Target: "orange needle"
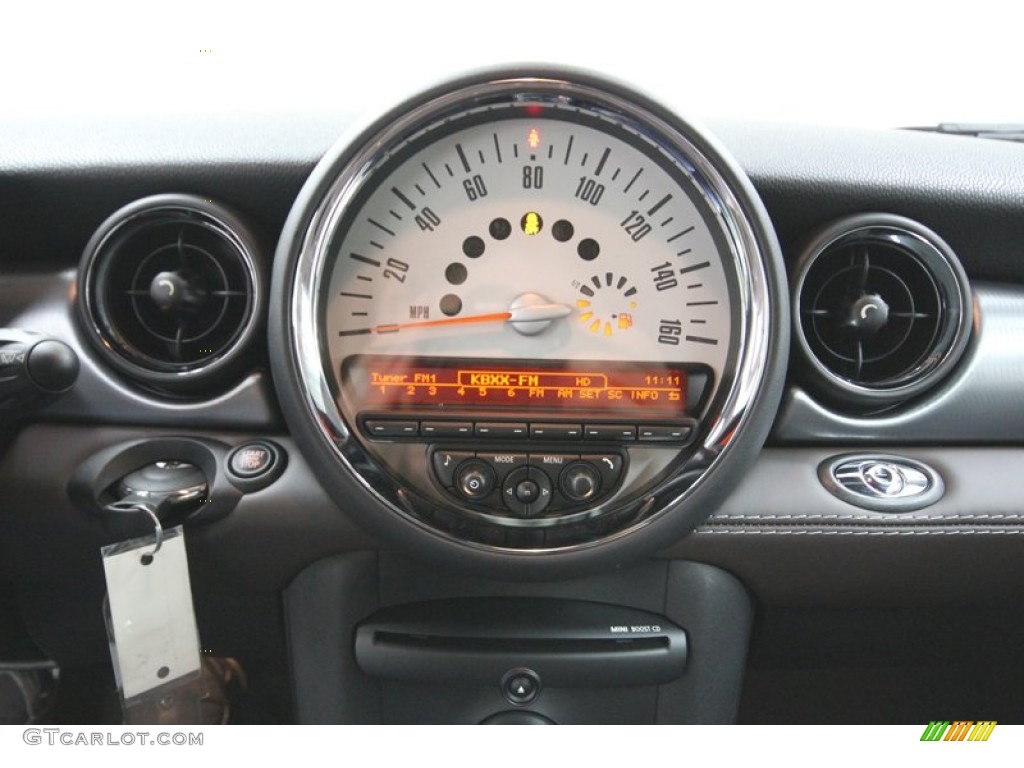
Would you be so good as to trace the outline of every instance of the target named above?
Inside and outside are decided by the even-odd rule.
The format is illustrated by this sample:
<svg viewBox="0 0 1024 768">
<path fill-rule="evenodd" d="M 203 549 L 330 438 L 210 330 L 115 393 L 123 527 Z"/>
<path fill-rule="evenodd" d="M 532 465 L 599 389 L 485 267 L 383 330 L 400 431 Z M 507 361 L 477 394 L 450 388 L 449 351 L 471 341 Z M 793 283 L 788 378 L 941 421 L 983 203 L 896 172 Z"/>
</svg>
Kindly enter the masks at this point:
<svg viewBox="0 0 1024 768">
<path fill-rule="evenodd" d="M 387 333 L 396 332 L 402 329 L 431 327 L 492 322 L 503 322 L 509 320 L 513 317 L 511 311 L 479 315 L 403 323 L 397 324 L 388 324 L 375 326 L 373 330 L 377 333 Z"/>
</svg>

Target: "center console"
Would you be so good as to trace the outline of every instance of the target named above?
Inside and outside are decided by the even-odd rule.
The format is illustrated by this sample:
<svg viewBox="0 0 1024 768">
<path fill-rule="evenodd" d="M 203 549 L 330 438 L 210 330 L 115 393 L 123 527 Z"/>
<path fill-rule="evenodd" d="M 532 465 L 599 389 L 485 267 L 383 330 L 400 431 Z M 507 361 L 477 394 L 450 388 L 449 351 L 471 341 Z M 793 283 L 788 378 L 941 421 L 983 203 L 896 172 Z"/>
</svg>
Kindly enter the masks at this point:
<svg viewBox="0 0 1024 768">
<path fill-rule="evenodd" d="M 300 574 L 286 592 L 287 623 L 298 722 L 302 723 L 497 724 L 589 724 L 732 723 L 736 718 L 753 610 L 748 595 L 738 580 L 716 567 L 684 561 L 654 561 L 582 579 L 545 583 L 490 581 L 441 572 L 392 554 L 355 553 L 316 562 Z"/>
</svg>

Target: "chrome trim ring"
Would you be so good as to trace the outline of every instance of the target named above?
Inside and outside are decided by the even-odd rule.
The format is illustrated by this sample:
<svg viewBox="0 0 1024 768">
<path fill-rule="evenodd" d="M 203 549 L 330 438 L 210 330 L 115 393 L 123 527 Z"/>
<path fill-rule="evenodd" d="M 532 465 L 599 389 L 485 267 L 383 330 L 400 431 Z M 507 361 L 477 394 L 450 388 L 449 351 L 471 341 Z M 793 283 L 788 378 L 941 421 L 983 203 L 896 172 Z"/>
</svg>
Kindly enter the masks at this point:
<svg viewBox="0 0 1024 768">
<path fill-rule="evenodd" d="M 352 512 L 378 533 L 404 529 L 398 538 L 467 553 L 479 564 L 481 556 L 543 557 L 550 560 L 627 540 L 668 543 L 657 530 L 638 536 L 641 529 L 674 529 L 678 535 L 692 529 L 714 509 L 707 503 L 730 490 L 730 481 L 707 482 L 712 475 L 725 475 L 725 464 L 738 472 L 755 456 L 770 427 L 781 392 L 783 362 L 788 349 L 786 294 L 777 242 L 753 187 L 716 144 L 702 133 L 639 93 L 588 74 L 534 68 L 527 74 L 517 71 L 476 74 L 413 98 L 333 149 L 307 184 L 291 216 L 277 254 L 272 329 L 282 346 L 271 350 L 275 373 L 300 402 L 285 405 L 286 416 L 325 483 L 334 490 L 357 490 L 367 497 L 353 500 Z M 632 129 L 660 150 L 696 184 L 714 213 L 732 257 L 733 333 L 727 375 L 713 396 L 699 445 L 652 491 L 609 510 L 595 510 L 619 520 L 611 529 L 591 538 L 546 548 L 513 548 L 459 537 L 435 523 L 436 504 L 428 504 L 411 488 L 382 468 L 356 437 L 335 402 L 331 372 L 325 368 L 320 302 L 331 258 L 330 246 L 348 206 L 397 147 L 448 116 L 524 102 L 579 106 Z"/>
</svg>

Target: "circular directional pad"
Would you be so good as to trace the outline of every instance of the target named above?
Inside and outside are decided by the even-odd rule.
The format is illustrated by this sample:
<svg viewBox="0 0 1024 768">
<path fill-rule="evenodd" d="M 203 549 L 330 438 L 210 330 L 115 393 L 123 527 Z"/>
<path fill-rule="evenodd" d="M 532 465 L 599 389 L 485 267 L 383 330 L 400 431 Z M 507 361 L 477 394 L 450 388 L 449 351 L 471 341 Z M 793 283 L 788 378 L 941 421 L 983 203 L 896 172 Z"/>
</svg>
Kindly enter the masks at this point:
<svg viewBox="0 0 1024 768">
<path fill-rule="evenodd" d="M 526 518 L 538 516 L 549 506 L 552 498 L 552 482 L 543 470 L 530 466 L 524 466 L 513 471 L 507 475 L 502 486 L 502 498 L 506 507 L 518 516 Z"/>
<path fill-rule="evenodd" d="M 520 503 L 529 504 L 535 502 L 539 496 L 540 490 L 537 484 L 528 478 L 519 482 L 516 487 L 514 495 Z"/>
</svg>

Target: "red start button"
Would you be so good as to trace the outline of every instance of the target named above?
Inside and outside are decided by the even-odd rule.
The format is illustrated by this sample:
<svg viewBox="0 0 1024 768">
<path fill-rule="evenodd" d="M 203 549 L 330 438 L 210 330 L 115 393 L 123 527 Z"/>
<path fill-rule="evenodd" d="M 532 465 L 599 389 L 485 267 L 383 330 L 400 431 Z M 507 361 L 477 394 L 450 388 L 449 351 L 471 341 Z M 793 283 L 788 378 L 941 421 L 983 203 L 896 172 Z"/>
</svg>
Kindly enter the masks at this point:
<svg viewBox="0 0 1024 768">
<path fill-rule="evenodd" d="M 277 462 L 277 452 L 272 445 L 262 442 L 251 442 L 238 447 L 231 455 L 229 462 L 230 471 L 239 478 L 249 479 L 259 477 L 271 471 Z"/>
</svg>

